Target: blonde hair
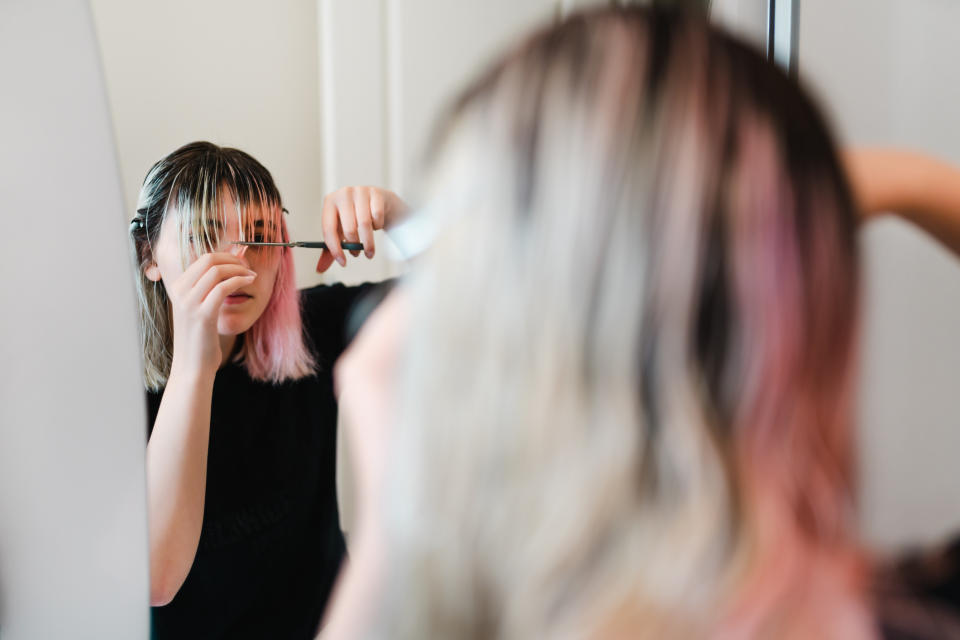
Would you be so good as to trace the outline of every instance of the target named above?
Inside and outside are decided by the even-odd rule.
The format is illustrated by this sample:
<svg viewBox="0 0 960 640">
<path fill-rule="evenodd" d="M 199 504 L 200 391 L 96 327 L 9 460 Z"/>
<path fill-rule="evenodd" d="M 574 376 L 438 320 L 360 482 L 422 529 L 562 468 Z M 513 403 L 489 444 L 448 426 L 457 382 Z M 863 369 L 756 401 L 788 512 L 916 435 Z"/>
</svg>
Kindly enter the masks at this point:
<svg viewBox="0 0 960 640">
<path fill-rule="evenodd" d="M 145 270 L 153 259 L 153 249 L 167 216 L 174 214 L 182 264 L 185 269 L 194 257 L 216 249 L 226 215 L 238 216 L 241 240 L 263 234 L 263 241 L 273 242 L 289 240 L 279 192 L 268 170 L 251 156 L 237 149 L 220 147 L 208 142 L 195 142 L 183 146 L 157 162 L 147 173 L 139 195 L 137 212 L 130 225 L 130 247 L 137 270 L 136 282 L 146 389 L 157 390 L 166 385 L 172 361 L 173 325 L 169 301 L 163 283 L 148 280 Z M 292 255 L 288 247 L 270 253 L 279 263 L 274 289 L 265 311 L 244 335 L 236 360 L 242 362 L 253 379 L 276 383 L 313 374 L 314 359 L 304 342 L 301 319 L 299 293 L 296 288 Z M 222 204 L 224 192 L 231 194 L 237 211 L 227 212 Z M 259 228 L 249 210 L 259 206 L 264 217 Z"/>
<path fill-rule="evenodd" d="M 850 405 L 857 331 L 859 278 L 854 208 L 827 127 L 807 95 L 759 55 L 689 12 L 634 8 L 584 12 L 532 37 L 466 90 L 437 135 L 427 192 L 428 210 L 443 211 L 438 237 L 411 284 L 412 332 L 401 374 L 402 393 L 387 484 L 388 586 L 374 635 L 398 638 L 800 637 L 857 638 L 873 633 L 863 596 L 864 564 L 852 528 L 854 468 Z"/>
</svg>

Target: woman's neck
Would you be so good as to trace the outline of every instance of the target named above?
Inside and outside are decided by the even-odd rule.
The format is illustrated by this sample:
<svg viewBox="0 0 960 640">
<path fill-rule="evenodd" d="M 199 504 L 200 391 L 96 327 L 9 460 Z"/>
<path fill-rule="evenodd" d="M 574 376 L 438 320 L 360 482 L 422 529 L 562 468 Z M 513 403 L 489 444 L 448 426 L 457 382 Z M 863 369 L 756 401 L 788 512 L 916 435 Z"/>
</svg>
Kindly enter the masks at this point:
<svg viewBox="0 0 960 640">
<path fill-rule="evenodd" d="M 220 367 L 225 366 L 231 359 L 234 354 L 234 350 L 239 336 L 233 335 L 220 335 L 219 337 L 221 350 L 221 360 Z"/>
</svg>

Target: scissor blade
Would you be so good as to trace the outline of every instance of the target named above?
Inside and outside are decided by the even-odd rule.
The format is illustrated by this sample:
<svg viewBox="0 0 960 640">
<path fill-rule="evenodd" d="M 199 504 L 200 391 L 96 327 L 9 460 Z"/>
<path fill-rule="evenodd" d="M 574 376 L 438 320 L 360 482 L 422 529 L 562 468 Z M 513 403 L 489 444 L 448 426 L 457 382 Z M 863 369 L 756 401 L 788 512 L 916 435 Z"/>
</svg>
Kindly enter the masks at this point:
<svg viewBox="0 0 960 640">
<path fill-rule="evenodd" d="M 325 243 L 321 241 L 300 241 L 285 243 L 257 242 L 249 241 L 238 241 L 233 243 L 234 245 L 255 246 L 268 246 L 291 247 L 295 247 L 319 249 L 326 249 L 327 247 Z M 360 251 L 364 250 L 363 244 L 358 242 L 354 243 L 348 242 L 342 242 L 340 247 L 344 250 Z"/>
<path fill-rule="evenodd" d="M 268 246 L 291 247 L 297 246 L 297 243 L 269 242 L 240 241 L 236 241 L 231 243 L 235 245 L 254 246 Z"/>
</svg>

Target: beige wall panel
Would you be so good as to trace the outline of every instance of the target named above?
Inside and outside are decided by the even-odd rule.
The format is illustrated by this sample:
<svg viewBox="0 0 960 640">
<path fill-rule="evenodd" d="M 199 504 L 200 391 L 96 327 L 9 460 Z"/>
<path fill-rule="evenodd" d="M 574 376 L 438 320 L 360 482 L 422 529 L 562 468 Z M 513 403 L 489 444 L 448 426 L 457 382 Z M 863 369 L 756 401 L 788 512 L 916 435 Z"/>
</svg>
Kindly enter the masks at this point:
<svg viewBox="0 0 960 640">
<path fill-rule="evenodd" d="M 319 30 L 320 36 L 322 132 L 324 190 L 328 192 L 349 185 L 386 185 L 386 133 L 385 16 L 382 0 L 319 0 Z M 378 251 L 374 259 L 369 262 L 365 257 L 349 258 L 346 268 L 333 265 L 324 279 L 350 282 L 377 281 L 397 272 L 397 267 L 389 259 L 385 234 L 378 232 L 375 239 Z"/>
</svg>

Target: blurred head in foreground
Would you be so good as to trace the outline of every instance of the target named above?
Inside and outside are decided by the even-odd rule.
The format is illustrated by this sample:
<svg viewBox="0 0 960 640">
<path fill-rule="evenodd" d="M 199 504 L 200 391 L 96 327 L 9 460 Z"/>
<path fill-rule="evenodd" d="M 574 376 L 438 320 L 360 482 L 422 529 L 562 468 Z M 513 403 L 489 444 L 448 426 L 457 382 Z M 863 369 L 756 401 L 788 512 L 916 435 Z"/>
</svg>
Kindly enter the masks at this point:
<svg viewBox="0 0 960 640">
<path fill-rule="evenodd" d="M 403 367 L 395 454 L 387 475 L 390 582 L 382 622 L 393 637 L 519 638 L 702 637 L 857 638 L 872 632 L 864 597 L 865 567 L 852 530 L 854 482 L 851 398 L 857 337 L 859 278 L 854 206 L 824 119 L 806 94 L 760 55 L 691 13 L 636 8 L 604 10 L 577 15 L 525 41 L 463 94 L 436 136 L 427 191 L 428 210 L 443 212 L 438 236 L 411 286 L 411 341 Z"/>
</svg>

